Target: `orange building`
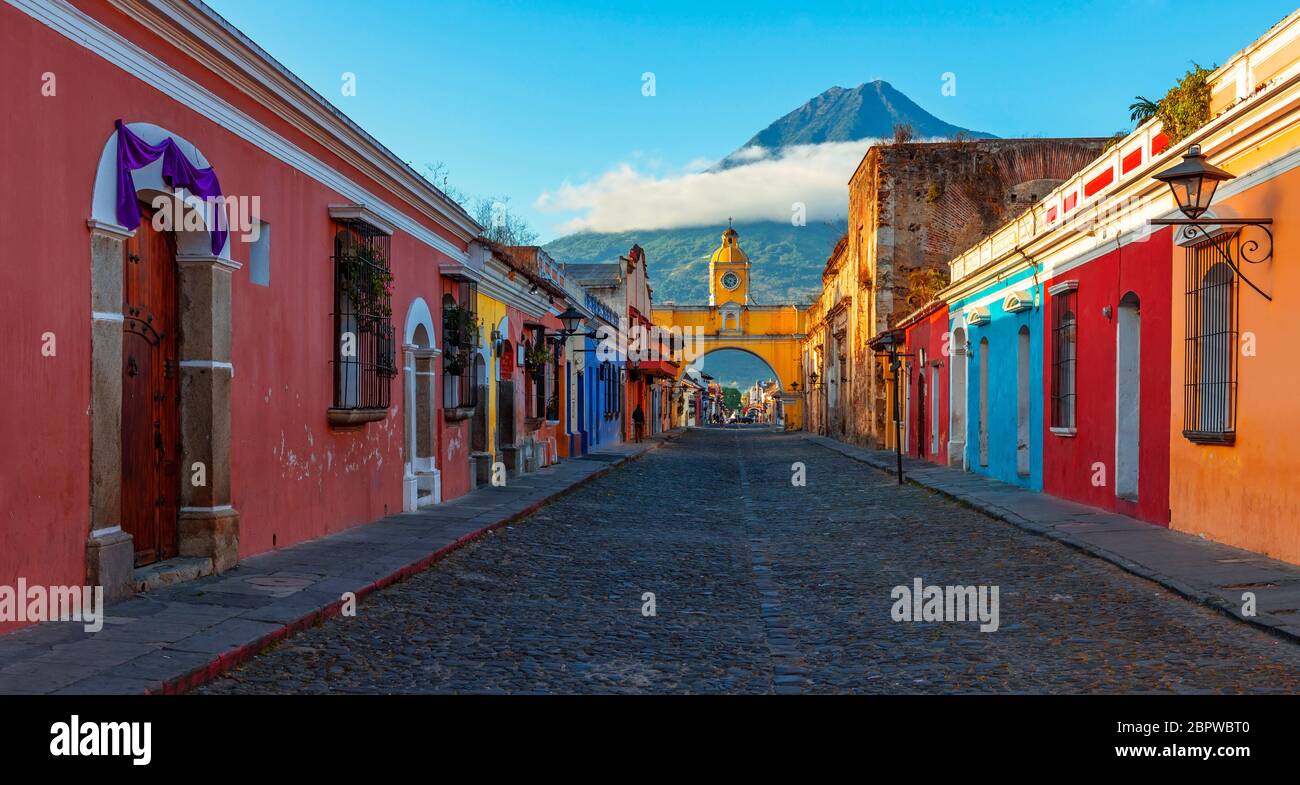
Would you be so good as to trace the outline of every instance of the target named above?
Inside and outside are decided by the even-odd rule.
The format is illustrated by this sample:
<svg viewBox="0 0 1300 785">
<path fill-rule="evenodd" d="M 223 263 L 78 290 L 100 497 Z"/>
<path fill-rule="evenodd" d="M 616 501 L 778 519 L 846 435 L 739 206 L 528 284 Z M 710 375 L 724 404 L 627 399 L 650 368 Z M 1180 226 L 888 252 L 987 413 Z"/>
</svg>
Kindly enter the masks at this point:
<svg viewBox="0 0 1300 785">
<path fill-rule="evenodd" d="M 1204 219 L 1272 220 L 1264 226 L 1224 224 L 1205 238 L 1199 231 L 1175 226 L 1171 370 L 1170 521 L 1173 528 L 1300 564 L 1300 409 L 1292 405 L 1300 380 L 1293 324 L 1300 304 L 1300 178 L 1300 11 L 1292 14 L 1212 74 L 1211 121 L 1179 143 L 1182 148 L 1198 144 L 1208 163 L 1236 176 L 1222 183 Z M 1181 218 L 1170 195 L 1168 217 Z"/>
</svg>

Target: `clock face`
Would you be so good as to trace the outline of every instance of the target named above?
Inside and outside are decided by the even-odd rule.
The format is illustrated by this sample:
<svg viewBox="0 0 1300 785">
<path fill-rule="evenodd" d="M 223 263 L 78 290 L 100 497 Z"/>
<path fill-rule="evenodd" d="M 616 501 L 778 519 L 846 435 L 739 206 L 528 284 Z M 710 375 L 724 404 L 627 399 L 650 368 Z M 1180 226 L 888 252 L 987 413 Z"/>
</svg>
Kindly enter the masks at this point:
<svg viewBox="0 0 1300 785">
<path fill-rule="evenodd" d="M 721 283 L 726 289 L 731 290 L 736 289 L 739 283 L 739 276 L 734 272 L 726 272 L 721 279 Z"/>
</svg>

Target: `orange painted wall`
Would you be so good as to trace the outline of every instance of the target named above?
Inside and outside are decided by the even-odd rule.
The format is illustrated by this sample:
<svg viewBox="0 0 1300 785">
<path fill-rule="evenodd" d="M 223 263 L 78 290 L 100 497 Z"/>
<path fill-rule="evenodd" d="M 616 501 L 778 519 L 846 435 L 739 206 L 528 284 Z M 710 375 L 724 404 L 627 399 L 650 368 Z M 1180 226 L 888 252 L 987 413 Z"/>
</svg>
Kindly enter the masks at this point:
<svg viewBox="0 0 1300 785">
<path fill-rule="evenodd" d="M 1245 274 L 1274 298 L 1271 303 L 1239 281 L 1240 338 L 1255 337 L 1255 356 L 1239 355 L 1237 432 L 1234 446 L 1196 445 L 1182 436 L 1186 278 L 1184 250 L 1176 246 L 1172 257 L 1173 279 L 1170 486 L 1171 528 L 1300 564 L 1300 424 L 1300 408 L 1295 403 L 1300 384 L 1300 355 L 1297 351 L 1295 322 L 1300 306 L 1300 168 L 1296 168 L 1229 198 L 1215 199 L 1215 209 L 1218 215 L 1273 218 L 1274 252 L 1271 262 L 1243 265 Z M 1232 171 L 1242 173 L 1246 167 L 1232 166 Z"/>
</svg>

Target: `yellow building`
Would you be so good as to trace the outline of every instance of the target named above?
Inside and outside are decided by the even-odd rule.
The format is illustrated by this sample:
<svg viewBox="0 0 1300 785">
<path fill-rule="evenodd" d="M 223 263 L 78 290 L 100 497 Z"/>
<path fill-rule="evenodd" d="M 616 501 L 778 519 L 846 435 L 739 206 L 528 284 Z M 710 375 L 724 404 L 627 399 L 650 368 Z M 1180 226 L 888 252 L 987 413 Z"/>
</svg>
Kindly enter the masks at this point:
<svg viewBox="0 0 1300 785">
<path fill-rule="evenodd" d="M 804 381 L 801 368 L 801 344 L 805 336 L 806 310 L 797 304 L 757 305 L 749 295 L 753 265 L 740 245 L 738 232 L 729 226 L 721 235 L 721 244 L 712 255 L 709 266 L 709 303 L 705 305 L 680 305 L 668 304 L 653 307 L 652 320 L 657 327 L 681 331 L 686 354 L 682 368 L 711 352 L 726 349 L 745 351 L 760 358 L 771 368 L 782 391 L 785 428 L 801 429 L 804 419 Z"/>
</svg>

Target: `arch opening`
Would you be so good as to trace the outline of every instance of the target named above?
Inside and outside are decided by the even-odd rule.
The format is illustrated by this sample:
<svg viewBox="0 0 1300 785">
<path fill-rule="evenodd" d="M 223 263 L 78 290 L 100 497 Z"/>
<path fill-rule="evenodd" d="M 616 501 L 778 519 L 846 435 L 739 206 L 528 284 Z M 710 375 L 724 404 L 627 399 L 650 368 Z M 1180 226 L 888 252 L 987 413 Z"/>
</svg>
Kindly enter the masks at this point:
<svg viewBox="0 0 1300 785">
<path fill-rule="evenodd" d="M 1140 344 L 1141 338 L 1140 299 L 1136 293 L 1130 291 L 1121 298 L 1117 314 L 1116 391 L 1116 432 L 1115 493 L 1117 497 L 1131 501 L 1137 501 L 1139 492 L 1140 464 L 1139 460 L 1140 442 L 1140 367 Z"/>
<path fill-rule="evenodd" d="M 424 298 L 417 297 L 410 303 L 405 320 L 403 354 L 404 363 L 403 386 L 405 417 L 405 455 L 403 482 L 403 507 L 407 512 L 441 502 L 440 473 L 437 466 L 436 398 L 437 358 L 440 353 L 435 346 L 433 317 Z"/>
<path fill-rule="evenodd" d="M 722 388 L 724 399 L 719 415 L 724 419 L 749 415 L 759 422 L 784 423 L 787 402 L 784 397 L 790 394 L 772 363 L 754 351 L 740 347 L 721 346 L 707 350 L 683 368 L 683 375 L 687 369 L 693 369 L 709 377 Z"/>
</svg>

